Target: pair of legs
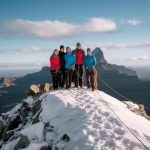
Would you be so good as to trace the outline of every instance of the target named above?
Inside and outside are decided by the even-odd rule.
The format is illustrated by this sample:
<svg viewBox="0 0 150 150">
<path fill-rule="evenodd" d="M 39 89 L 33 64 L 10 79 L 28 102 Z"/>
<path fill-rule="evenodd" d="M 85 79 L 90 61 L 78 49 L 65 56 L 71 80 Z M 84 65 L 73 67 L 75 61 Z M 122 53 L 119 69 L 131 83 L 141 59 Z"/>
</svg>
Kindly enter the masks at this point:
<svg viewBox="0 0 150 150">
<path fill-rule="evenodd" d="M 61 88 L 64 88 L 65 80 L 65 68 L 61 68 L 60 71 L 60 79 L 59 84 Z"/>
<path fill-rule="evenodd" d="M 53 89 L 55 90 L 59 88 L 60 78 L 60 73 L 55 71 L 56 70 L 51 70 L 52 79 L 53 85 Z"/>
<path fill-rule="evenodd" d="M 65 77 L 66 81 L 65 79 L 66 83 L 66 88 L 70 88 L 71 86 L 72 80 L 73 70 L 71 69 L 66 69 L 65 72 Z"/>
<path fill-rule="evenodd" d="M 94 71 L 92 70 L 86 70 L 86 72 L 87 84 L 88 88 L 92 88 L 92 90 L 95 90 L 94 81 Z"/>
<path fill-rule="evenodd" d="M 81 88 L 83 84 L 82 78 L 83 80 L 83 64 L 77 65 L 79 64 L 75 64 L 75 73 L 76 71 L 75 78 L 75 87 L 78 87 L 78 84 Z"/>
</svg>

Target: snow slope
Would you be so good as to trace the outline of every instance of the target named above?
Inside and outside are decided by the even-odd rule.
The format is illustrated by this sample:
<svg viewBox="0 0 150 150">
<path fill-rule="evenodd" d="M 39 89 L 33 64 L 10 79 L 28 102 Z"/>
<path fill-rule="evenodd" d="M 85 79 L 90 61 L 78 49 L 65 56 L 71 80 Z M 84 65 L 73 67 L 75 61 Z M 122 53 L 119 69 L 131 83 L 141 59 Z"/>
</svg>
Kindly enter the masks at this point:
<svg viewBox="0 0 150 150">
<path fill-rule="evenodd" d="M 52 91 L 41 95 L 39 99 L 42 99 L 42 107 L 39 118 L 40 118 L 40 122 L 32 125 L 30 122 L 28 125 L 24 126 L 22 130 L 18 132 L 29 137 L 30 145 L 23 150 L 39 150 L 42 145 L 52 144 L 53 148 L 65 145 L 64 149 L 67 150 L 142 150 L 146 149 L 130 132 L 118 118 L 114 114 L 109 108 L 110 107 L 117 115 L 130 129 L 150 150 L 150 122 L 144 118 L 135 114 L 129 110 L 127 108 L 125 104 L 101 91 L 95 91 L 93 92 L 87 89 L 72 89 L 68 90 L 64 90 Z M 2 150 L 12 150 L 18 139 L 14 139 L 14 140 L 3 145 Z M 60 137 L 65 134 L 69 135 L 71 141 L 65 142 L 61 140 L 60 141 Z M 49 131 L 45 131 L 44 126 L 45 123 L 49 123 L 53 128 Z M 34 101 L 31 97 L 24 100 L 29 103 L 31 107 Z"/>
</svg>

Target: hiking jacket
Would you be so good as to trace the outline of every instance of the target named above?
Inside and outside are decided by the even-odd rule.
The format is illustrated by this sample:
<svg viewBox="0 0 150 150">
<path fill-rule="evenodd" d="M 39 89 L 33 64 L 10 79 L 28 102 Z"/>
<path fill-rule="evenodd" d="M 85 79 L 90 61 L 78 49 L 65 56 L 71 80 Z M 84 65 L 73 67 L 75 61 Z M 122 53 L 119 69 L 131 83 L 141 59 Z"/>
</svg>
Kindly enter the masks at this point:
<svg viewBox="0 0 150 150">
<path fill-rule="evenodd" d="M 92 55 L 86 55 L 84 58 L 84 65 L 86 70 L 94 70 L 96 64 L 96 60 L 94 56 Z"/>
<path fill-rule="evenodd" d="M 60 69 L 65 69 L 65 62 L 64 55 L 65 57 L 65 52 L 63 52 L 59 51 L 60 64 Z"/>
<path fill-rule="evenodd" d="M 66 53 L 64 57 L 65 63 L 65 69 L 71 69 L 71 66 L 75 64 L 76 60 L 75 56 L 71 53 L 73 52 L 70 52 Z"/>
<path fill-rule="evenodd" d="M 50 58 L 50 67 L 51 65 L 50 70 L 55 70 L 53 71 L 58 70 L 60 69 L 60 60 L 59 56 L 57 57 L 56 58 L 53 54 Z"/>
<path fill-rule="evenodd" d="M 74 52 L 76 56 L 76 64 L 78 64 L 79 65 L 84 63 L 84 59 L 85 53 L 83 49 L 75 49 Z"/>
</svg>

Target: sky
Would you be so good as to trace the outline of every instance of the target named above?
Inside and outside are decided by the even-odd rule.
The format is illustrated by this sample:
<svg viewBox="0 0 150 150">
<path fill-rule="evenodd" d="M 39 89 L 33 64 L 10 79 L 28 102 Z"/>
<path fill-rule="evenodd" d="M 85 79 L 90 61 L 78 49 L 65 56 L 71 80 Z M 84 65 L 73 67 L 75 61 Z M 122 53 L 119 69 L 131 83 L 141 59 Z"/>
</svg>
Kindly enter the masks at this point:
<svg viewBox="0 0 150 150">
<path fill-rule="evenodd" d="M 80 42 L 84 50 L 88 47 L 92 49 L 99 47 L 103 50 L 106 60 L 110 63 L 127 66 L 150 66 L 150 18 L 149 20 L 150 12 L 150 0 L 83 0 L 84 1 L 78 0 L 74 1 L 68 0 L 14 0 L 0 0 L 0 70 L 21 69 L 41 68 L 42 66 L 49 65 L 49 58 L 52 53 L 53 49 L 58 48 L 62 44 L 66 46 L 70 46 L 73 50 L 77 42 Z"/>
</svg>

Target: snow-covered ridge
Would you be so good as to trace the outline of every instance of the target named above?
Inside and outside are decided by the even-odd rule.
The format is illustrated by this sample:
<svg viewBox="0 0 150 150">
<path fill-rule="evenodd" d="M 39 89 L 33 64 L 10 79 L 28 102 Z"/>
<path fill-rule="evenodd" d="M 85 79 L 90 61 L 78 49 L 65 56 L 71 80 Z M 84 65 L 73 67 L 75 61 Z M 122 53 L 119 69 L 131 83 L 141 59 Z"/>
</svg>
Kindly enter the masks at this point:
<svg viewBox="0 0 150 150">
<path fill-rule="evenodd" d="M 118 119 L 112 112 L 109 108 L 110 107 L 117 115 L 130 129 L 144 144 L 146 146 L 150 149 L 150 122 L 143 117 L 136 114 L 130 111 L 125 104 L 101 91 L 95 91 L 93 92 L 87 89 L 72 89 L 68 90 L 61 90 L 48 92 L 42 95 L 38 98 L 29 97 L 23 100 L 23 103 L 19 104 L 12 110 L 2 115 L 0 119 L 0 135 L 1 140 L 0 142 L 2 146 L 1 149 L 4 150 L 12 150 L 21 148 L 25 150 L 42 150 L 42 148 L 63 150 L 108 150 L 112 149 L 117 150 L 144 150 L 145 148 L 129 131 Z M 1 128 L 2 124 L 4 127 L 4 129 Z M 5 137 L 1 136 L 5 134 Z M 14 123 L 18 123 L 17 125 Z"/>
</svg>

